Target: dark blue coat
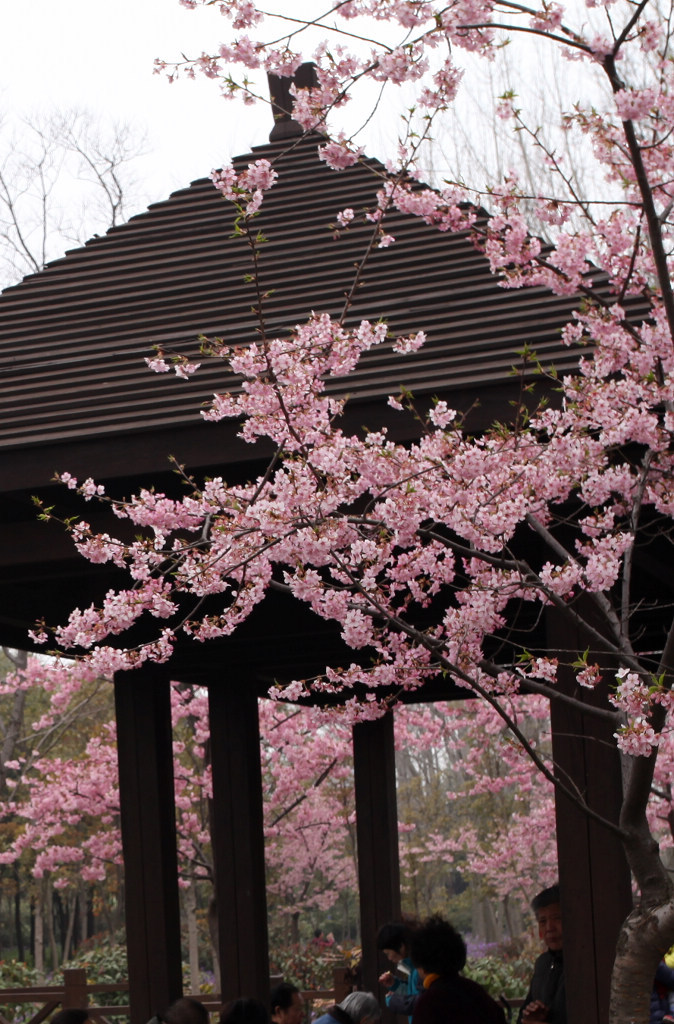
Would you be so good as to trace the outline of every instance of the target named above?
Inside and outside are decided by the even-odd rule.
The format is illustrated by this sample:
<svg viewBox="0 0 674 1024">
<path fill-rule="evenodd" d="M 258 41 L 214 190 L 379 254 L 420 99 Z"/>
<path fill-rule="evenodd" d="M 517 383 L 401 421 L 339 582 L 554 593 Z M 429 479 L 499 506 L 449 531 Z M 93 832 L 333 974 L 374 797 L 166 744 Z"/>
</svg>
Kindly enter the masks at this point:
<svg viewBox="0 0 674 1024">
<path fill-rule="evenodd" d="M 668 996 L 670 991 L 674 991 L 674 969 L 670 968 L 662 961 L 658 967 L 656 972 L 654 988 L 651 995 L 650 1024 L 662 1024 L 663 1016 L 669 1011 L 669 1005 Z"/>
</svg>

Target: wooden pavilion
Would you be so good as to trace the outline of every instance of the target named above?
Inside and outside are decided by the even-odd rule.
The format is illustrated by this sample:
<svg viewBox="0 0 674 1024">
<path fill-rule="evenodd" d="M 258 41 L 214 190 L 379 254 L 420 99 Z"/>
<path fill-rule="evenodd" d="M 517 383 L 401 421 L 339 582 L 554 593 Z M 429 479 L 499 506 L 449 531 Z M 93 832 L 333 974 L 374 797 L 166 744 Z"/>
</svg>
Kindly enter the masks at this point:
<svg viewBox="0 0 674 1024">
<path fill-rule="evenodd" d="M 215 472 L 246 480 L 258 467 L 230 423 L 211 425 L 199 418 L 200 407 L 219 386 L 222 369 L 213 362 L 189 382 L 152 375 L 143 362 L 157 344 L 167 352 L 195 353 L 201 333 L 243 343 L 255 332 L 247 250 L 232 234 L 232 211 L 206 179 L 197 181 L 0 295 L 0 460 L 0 640 L 23 649 L 34 621 L 63 622 L 70 608 L 96 602 L 119 580 L 115 568 L 87 564 L 59 526 L 37 522 L 32 495 L 68 513 L 81 510 L 71 492 L 53 482 L 54 472 L 67 470 L 82 480 L 91 475 L 119 498 L 149 484 L 173 494 L 179 486 L 167 457 L 171 455 L 197 478 Z M 167 666 L 149 667 L 115 678 L 132 1023 L 141 1024 L 182 993 L 168 680 L 196 682 L 209 688 L 214 790 L 212 824 L 223 995 L 268 995 L 268 962 L 257 700 L 273 682 L 307 676 L 343 652 L 337 633 L 309 612 L 273 594 L 242 629 L 228 640 L 183 647 Z M 349 384 L 348 425 L 387 423 L 392 437 L 404 440 L 403 421 L 386 407 L 386 397 L 403 383 L 422 399 L 437 395 L 470 412 L 474 430 L 506 417 L 516 386 L 508 371 L 525 343 L 561 370 L 575 363 L 558 333 L 574 303 L 541 290 L 504 291 L 491 275 L 486 261 L 463 235 L 442 234 L 411 217 L 392 213 L 386 224 L 398 244 L 371 255 L 347 320 L 386 318 L 397 334 L 424 329 L 430 340 L 417 356 L 402 359 L 386 347 L 368 354 Z M 265 198 L 259 223 L 267 238 L 261 261 L 262 286 L 272 291 L 265 316 L 272 330 L 283 331 L 314 310 L 339 315 L 369 229 L 356 225 L 336 241 L 329 226 L 340 209 L 371 203 L 375 159 L 336 174 L 317 158 L 318 136 L 303 137 L 285 115 L 266 144 L 234 160 L 237 170 L 262 157 L 274 160 L 281 181 Z M 613 837 L 561 801 L 557 810 L 570 1018 L 592 1024 L 606 1019 L 609 977 L 618 926 L 630 908 L 629 878 L 623 856 Z M 354 743 L 364 987 L 377 989 L 376 929 L 399 914 L 399 872 L 392 715 L 354 728 Z M 553 711 L 555 759 L 603 813 L 616 815 L 620 796 L 620 771 L 612 753 L 565 711 Z M 416 696 L 420 701 L 455 697 L 453 690 L 434 685 Z M 559 636 L 560 648 L 575 641 Z"/>
</svg>

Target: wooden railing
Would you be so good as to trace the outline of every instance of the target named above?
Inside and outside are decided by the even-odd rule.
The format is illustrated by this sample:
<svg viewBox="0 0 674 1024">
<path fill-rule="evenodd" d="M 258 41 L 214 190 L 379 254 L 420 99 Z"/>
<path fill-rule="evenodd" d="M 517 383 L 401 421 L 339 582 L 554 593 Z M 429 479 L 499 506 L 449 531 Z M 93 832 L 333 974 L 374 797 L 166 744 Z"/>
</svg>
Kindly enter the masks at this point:
<svg viewBox="0 0 674 1024">
<path fill-rule="evenodd" d="M 64 981 L 62 985 L 48 985 L 6 989 L 0 991 L 0 1005 L 5 1006 L 16 1004 L 41 1005 L 24 1024 L 40 1024 L 57 1009 L 74 1008 L 87 1009 L 92 1020 L 101 1024 L 107 1024 L 106 1018 L 116 1014 L 129 1016 L 129 1005 L 115 1005 L 91 1004 L 89 1000 L 90 995 L 97 995 L 108 992 L 128 991 L 128 982 L 116 982 L 93 984 L 87 984 L 86 969 L 68 969 L 63 971 Z M 0 1024 L 8 1024 L 6 1017 L 0 1013 Z"/>
<path fill-rule="evenodd" d="M 41 1024 L 57 1010 L 74 1008 L 87 1010 L 90 1019 L 96 1024 L 110 1024 L 109 1018 L 116 1016 L 129 1016 L 129 1004 L 116 1005 L 100 1003 L 90 997 L 112 992 L 128 992 L 128 981 L 118 981 L 107 983 L 87 983 L 86 969 L 65 969 L 63 973 L 63 984 L 5 989 L 0 989 L 0 1006 L 17 1005 L 40 1005 L 36 1012 L 23 1024 Z M 340 967 L 333 970 L 333 985 L 332 989 L 308 990 L 302 993 L 306 1002 L 327 1001 L 340 1002 L 355 986 L 355 974 L 347 968 Z M 212 993 L 195 993 L 195 998 L 199 999 L 210 1012 L 217 1012 L 222 1004 L 221 995 Z M 9 1024 L 7 1018 L 0 1012 L 0 1024 Z"/>
</svg>

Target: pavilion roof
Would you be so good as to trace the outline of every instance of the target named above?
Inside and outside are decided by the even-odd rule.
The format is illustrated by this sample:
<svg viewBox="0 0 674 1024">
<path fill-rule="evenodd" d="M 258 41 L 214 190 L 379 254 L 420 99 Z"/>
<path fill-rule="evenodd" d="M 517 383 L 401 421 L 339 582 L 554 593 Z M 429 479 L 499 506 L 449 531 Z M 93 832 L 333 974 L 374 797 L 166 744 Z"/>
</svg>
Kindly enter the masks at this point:
<svg viewBox="0 0 674 1024">
<path fill-rule="evenodd" d="M 0 449 L 6 452 L 103 439 L 144 432 L 173 431 L 195 423 L 203 403 L 223 384 L 223 367 L 217 360 L 206 363 L 190 382 L 151 374 L 143 360 L 157 347 L 198 357 L 198 335 L 221 336 L 229 343 L 243 343 L 256 336 L 255 291 L 244 279 L 251 269 L 248 250 L 242 238 L 232 238 L 233 212 L 207 179 L 201 179 L 32 275 L 0 295 Z M 418 355 L 400 358 L 389 345 L 368 354 L 347 386 L 356 401 L 380 399 L 404 384 L 418 394 L 480 392 L 503 383 L 525 342 L 545 360 L 567 366 L 574 359 L 560 342 L 560 330 L 571 304 L 541 289 L 503 290 L 491 274 L 487 262 L 464 234 L 442 234 L 415 218 L 394 212 L 387 216 L 386 230 L 397 238 L 393 247 L 372 252 L 347 320 L 386 318 L 396 334 L 424 330 L 430 340 Z M 281 180 L 265 197 L 258 224 L 268 241 L 261 249 L 261 284 L 272 292 L 264 308 L 269 332 L 284 332 L 313 311 L 340 315 L 371 227 L 359 223 L 335 240 L 331 228 L 339 209 L 372 205 L 380 163 L 370 159 L 337 174 L 316 158 L 317 137 L 262 146 L 233 161 L 239 171 L 252 159 L 273 158 Z"/>
</svg>

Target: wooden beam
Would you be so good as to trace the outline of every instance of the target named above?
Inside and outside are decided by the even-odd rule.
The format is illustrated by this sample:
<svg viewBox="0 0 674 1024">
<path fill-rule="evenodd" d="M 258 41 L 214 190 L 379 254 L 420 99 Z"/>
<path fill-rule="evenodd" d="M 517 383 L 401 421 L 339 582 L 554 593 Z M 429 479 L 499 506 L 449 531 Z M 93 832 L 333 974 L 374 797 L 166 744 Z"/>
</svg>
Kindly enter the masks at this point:
<svg viewBox="0 0 674 1024">
<path fill-rule="evenodd" d="M 556 799 L 557 838 L 564 938 L 564 963 L 568 1020 L 582 1020 L 584 1024 L 601 1024 L 608 1020 L 610 981 L 620 927 L 632 908 L 630 874 L 621 842 L 609 829 L 592 820 L 569 798 L 558 795 Z M 617 823 L 622 799 L 621 770 L 611 725 L 578 711 L 559 701 L 551 701 L 551 716 L 553 755 L 557 776 L 568 785 L 575 786 L 590 807 L 611 822 Z M 553 648 L 566 653 L 585 650 L 588 640 L 572 634 L 556 613 L 550 612 L 548 620 L 548 634 Z M 576 686 L 574 671 L 560 664 L 557 685 L 585 702 L 607 706 L 605 686 L 593 691 L 583 690 Z"/>
<path fill-rule="evenodd" d="M 400 886 L 393 713 L 389 712 L 377 720 L 358 723 L 353 730 L 353 742 L 360 901 L 362 955 L 362 988 L 374 992 L 378 992 L 378 977 L 381 972 L 376 945 L 377 932 L 383 924 L 400 919 Z"/>
<path fill-rule="evenodd" d="M 257 699 L 254 689 L 243 684 L 233 687 L 209 684 L 209 698 L 213 794 L 211 820 L 219 943 L 219 958 L 223 1001 L 245 996 L 258 998 L 267 1004 L 270 990 L 268 951 L 260 742 Z"/>
<path fill-rule="evenodd" d="M 179 900 L 177 874 L 177 857 L 169 678 L 158 666 L 145 666 L 135 671 L 114 674 L 119 770 L 121 828 L 125 870 L 125 891 L 130 1013 L 131 1024 L 142 1024 L 182 995 Z"/>
</svg>

